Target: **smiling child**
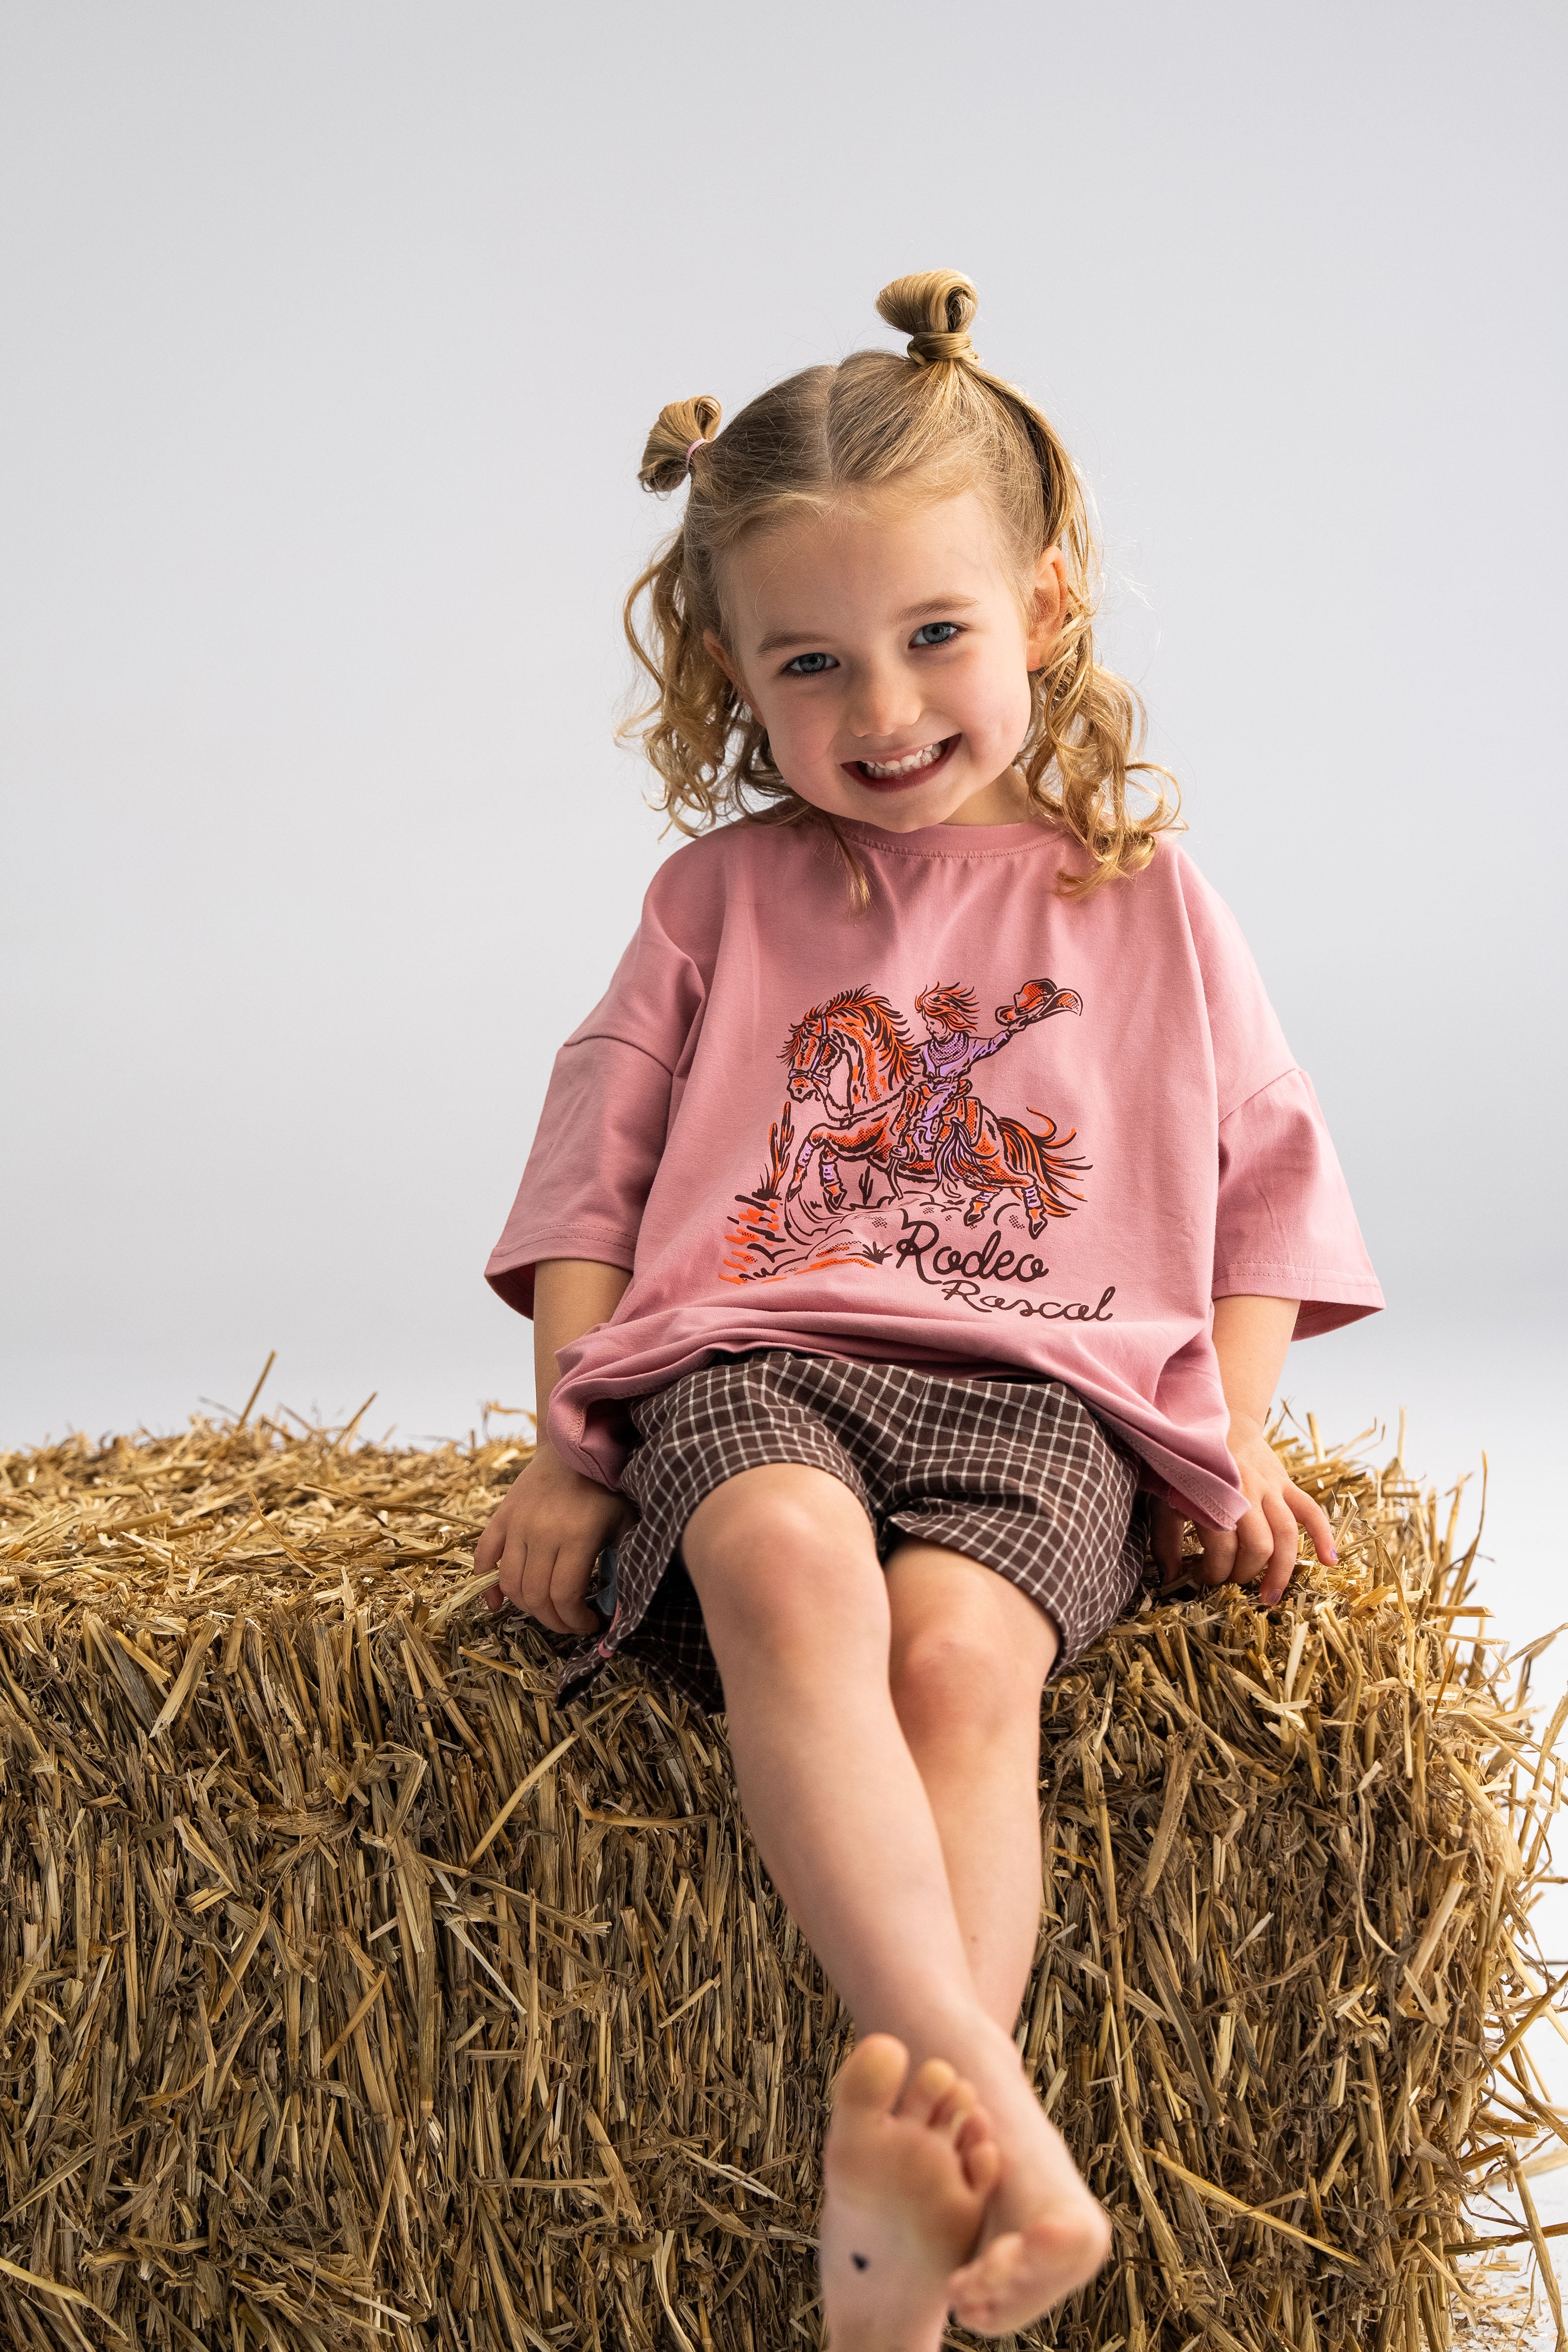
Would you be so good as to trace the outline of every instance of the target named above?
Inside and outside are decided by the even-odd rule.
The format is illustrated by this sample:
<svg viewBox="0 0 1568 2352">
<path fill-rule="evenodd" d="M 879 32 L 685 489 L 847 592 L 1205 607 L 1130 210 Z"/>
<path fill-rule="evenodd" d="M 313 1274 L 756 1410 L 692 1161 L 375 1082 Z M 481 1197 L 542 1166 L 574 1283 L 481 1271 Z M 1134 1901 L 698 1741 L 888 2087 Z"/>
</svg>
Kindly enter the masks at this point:
<svg viewBox="0 0 1568 2352">
<path fill-rule="evenodd" d="M 643 484 L 688 493 L 681 525 L 633 593 L 627 625 L 656 689 L 643 738 L 669 816 L 694 838 L 660 868 L 608 993 L 561 1051 L 518 1200 L 487 1271 L 500 1296 L 534 1319 L 542 1441 L 479 1546 L 494 1593 L 567 1637 L 563 1693 L 625 1656 L 725 1714 L 745 1812 L 770 1874 L 857 2023 L 825 2146 L 821 2276 L 834 2352 L 929 2352 L 950 2312 L 982 2333 L 1014 2332 L 1095 2274 L 1110 2229 L 1037 2098 L 1012 2037 L 1034 1956 L 1042 1888 L 1037 1793 L 1041 1688 L 1135 1601 L 1150 1569 L 1177 1573 L 1184 1526 L 1197 1527 L 1205 1581 L 1256 1581 L 1268 1606 L 1290 1580 L 1300 1528 L 1331 1559 L 1324 1516 L 1285 1475 L 1264 1428 L 1288 1345 L 1382 1304 L 1331 1143 L 1234 921 L 1174 843 L 1163 777 L 1137 760 L 1138 699 L 1095 659 L 1092 547 L 1081 487 L 1052 426 L 973 354 L 968 281 L 935 272 L 889 286 L 878 309 L 910 341 L 801 373 L 757 397 L 724 428 L 710 397 L 666 408 L 647 445 Z M 616 1542 L 616 1592 L 589 1604 L 596 1556 Z"/>
</svg>

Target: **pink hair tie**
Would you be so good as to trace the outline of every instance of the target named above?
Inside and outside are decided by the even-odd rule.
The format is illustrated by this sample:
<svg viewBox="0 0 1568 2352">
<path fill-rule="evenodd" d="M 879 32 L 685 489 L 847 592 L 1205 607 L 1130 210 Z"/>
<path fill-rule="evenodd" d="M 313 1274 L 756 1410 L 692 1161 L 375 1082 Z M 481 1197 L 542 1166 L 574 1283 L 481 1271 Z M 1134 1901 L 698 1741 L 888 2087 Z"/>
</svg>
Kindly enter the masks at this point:
<svg viewBox="0 0 1568 2352">
<path fill-rule="evenodd" d="M 687 471 L 690 473 L 692 457 L 697 451 L 708 446 L 707 436 L 699 435 L 689 446 L 686 452 L 685 462 Z"/>
</svg>

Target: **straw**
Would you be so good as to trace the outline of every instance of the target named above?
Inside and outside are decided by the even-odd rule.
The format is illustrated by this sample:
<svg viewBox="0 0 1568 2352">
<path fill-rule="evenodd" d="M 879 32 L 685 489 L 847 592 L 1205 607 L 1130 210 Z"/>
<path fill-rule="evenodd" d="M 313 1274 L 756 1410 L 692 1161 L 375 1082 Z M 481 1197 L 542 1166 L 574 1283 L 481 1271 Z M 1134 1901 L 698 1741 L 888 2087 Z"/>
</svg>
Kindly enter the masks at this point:
<svg viewBox="0 0 1568 2352">
<path fill-rule="evenodd" d="M 402 1453 L 254 1410 L 164 1438 L 76 1439 L 0 1459 L 0 2334 L 17 2346 L 408 2347 L 408 2350 L 764 2352 L 820 2337 L 812 2248 L 826 2085 L 851 2043 L 849 2024 L 771 1889 L 741 1822 L 722 1730 L 658 1688 L 612 1678 L 563 1713 L 553 1706 L 554 1644 L 479 1599 L 472 1543 L 528 1450 L 511 1440 Z M 1312 1430 L 1311 1443 L 1276 1442 L 1334 1522 L 1341 1565 L 1307 1563 L 1274 1612 L 1231 1590 L 1148 1602 L 1047 1694 L 1042 1791 L 1047 1901 L 1020 2038 L 1027 2065 L 1116 2225 L 1106 2273 L 1021 2343 L 1087 2352 L 1406 2352 L 1450 2345 L 1462 2256 L 1519 2241 L 1545 2254 L 1525 2175 L 1556 2137 L 1521 2037 L 1558 1999 L 1529 1931 L 1562 1773 L 1531 1728 L 1528 1654 L 1510 1680 L 1469 1590 L 1475 1548 L 1397 1462 L 1376 1469 Z M 1485 2205 L 1517 2184 L 1528 2227 L 1499 2227 Z"/>
</svg>

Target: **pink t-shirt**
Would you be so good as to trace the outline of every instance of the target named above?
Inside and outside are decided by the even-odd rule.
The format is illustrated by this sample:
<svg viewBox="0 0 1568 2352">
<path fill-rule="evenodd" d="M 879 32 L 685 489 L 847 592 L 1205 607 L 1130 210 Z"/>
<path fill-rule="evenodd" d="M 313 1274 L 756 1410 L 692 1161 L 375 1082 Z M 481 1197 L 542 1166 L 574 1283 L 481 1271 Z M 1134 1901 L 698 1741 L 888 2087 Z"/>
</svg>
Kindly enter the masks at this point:
<svg viewBox="0 0 1568 2352">
<path fill-rule="evenodd" d="M 1163 1487 L 1215 1523 L 1232 1526 L 1244 1510 L 1211 1334 L 1213 1298 L 1233 1293 L 1299 1297 L 1298 1337 L 1330 1329 L 1383 1304 L 1310 1081 L 1295 1065 L 1236 921 L 1180 849 L 1163 840 L 1149 868 L 1074 901 L 1053 887 L 1082 856 L 1048 823 L 935 827 L 901 835 L 842 823 L 869 881 L 869 904 L 857 908 L 834 843 L 815 823 L 780 829 L 739 823 L 684 846 L 659 869 L 607 994 L 559 1052 L 532 1152 L 487 1277 L 504 1299 L 527 1315 L 538 1261 L 575 1256 L 630 1268 L 634 1276 L 613 1317 L 563 1350 L 547 1426 L 556 1450 L 590 1476 L 614 1486 L 626 1451 L 622 1400 L 659 1389 L 718 1355 L 781 1348 L 931 1369 L 1058 1378 L 1125 1437 Z"/>
</svg>

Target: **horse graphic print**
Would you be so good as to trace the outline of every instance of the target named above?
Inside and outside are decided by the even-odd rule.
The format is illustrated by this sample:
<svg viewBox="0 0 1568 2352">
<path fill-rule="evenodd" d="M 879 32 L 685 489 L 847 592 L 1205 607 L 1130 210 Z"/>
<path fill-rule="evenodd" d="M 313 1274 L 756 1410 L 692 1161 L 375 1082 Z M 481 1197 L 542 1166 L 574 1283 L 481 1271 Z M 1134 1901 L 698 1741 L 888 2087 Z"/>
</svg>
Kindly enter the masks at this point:
<svg viewBox="0 0 1568 2352">
<path fill-rule="evenodd" d="M 1054 1118 L 1029 1106 L 1036 1127 L 992 1109 L 975 1090 L 973 1073 L 1026 1030 L 1063 1013 L 1082 1015 L 1082 999 L 1044 977 L 1026 981 L 995 1013 L 996 1031 L 982 1036 L 976 993 L 962 984 L 933 985 L 915 998 L 924 1039 L 918 1040 L 894 1003 L 868 986 L 851 987 L 812 1009 L 790 1031 L 780 1058 L 787 1065 L 784 1104 L 770 1133 L 768 1163 L 752 1192 L 739 1196 L 729 1221 L 724 1277 L 736 1282 L 777 1279 L 812 1266 L 884 1264 L 890 1251 L 881 1234 L 908 1222 L 910 1208 L 940 1220 L 957 1215 L 967 1228 L 1006 1222 L 1038 1238 L 1050 1219 L 1068 1216 L 1085 1196 L 1072 1183 L 1091 1163 L 1068 1154 L 1076 1132 L 1059 1133 Z M 907 1213 L 889 1219 L 889 1203 Z"/>
</svg>

